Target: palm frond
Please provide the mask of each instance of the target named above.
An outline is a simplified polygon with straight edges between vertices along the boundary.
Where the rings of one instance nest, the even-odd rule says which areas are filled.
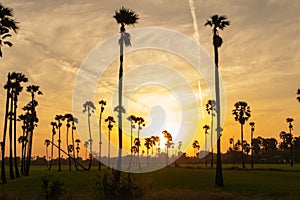
[[[122,24],[130,25],[134,25],[138,21],[139,17],[133,10],[126,8],[122,6],[119,10],[115,11],[115,15],[112,17],[116,19],[117,23]]]

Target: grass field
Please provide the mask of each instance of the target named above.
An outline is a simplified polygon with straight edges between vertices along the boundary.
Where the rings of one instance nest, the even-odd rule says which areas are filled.
[[[287,165],[255,165],[259,170],[250,170],[249,168],[242,170],[238,168],[230,169],[230,165],[224,167],[223,174],[225,187],[221,189],[214,188],[215,169],[203,168],[203,165],[199,166],[195,165],[187,168],[167,168],[154,172],[142,174],[135,174],[135,178],[145,191],[145,199],[233,199],[300,199],[300,170],[300,164],[292,168]],[[61,173],[53,169],[50,173],[45,167],[32,167],[31,175],[28,177],[23,177],[19,179],[9,180],[9,184],[0,184],[0,199],[42,199],[41,177],[47,174],[52,174],[63,182],[64,194],[64,199],[93,199],[93,189],[95,181],[99,172],[95,169],[89,172],[85,172],[67,171],[67,165]]]

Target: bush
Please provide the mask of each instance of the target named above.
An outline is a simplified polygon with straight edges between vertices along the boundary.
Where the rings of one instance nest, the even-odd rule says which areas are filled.
[[[141,199],[144,195],[144,193],[140,186],[133,181],[133,174],[127,173],[122,173],[116,170],[113,169],[109,172],[105,172],[103,176],[98,176],[96,180],[94,186],[95,184],[94,190],[97,197],[97,199],[118,200],[120,199],[125,200],[130,200]]]
[[[63,181],[60,180],[52,175],[46,174],[48,175],[43,176],[42,179],[42,186],[41,186],[43,191],[43,195],[44,199],[49,200],[57,200],[62,199],[62,196],[64,192],[63,187],[64,184]]]

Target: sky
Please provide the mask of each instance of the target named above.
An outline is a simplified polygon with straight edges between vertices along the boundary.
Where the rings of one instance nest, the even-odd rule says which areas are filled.
[[[117,56],[119,51],[117,42],[119,35],[119,26],[113,18],[114,11],[122,6],[130,8],[138,13],[140,18],[136,25],[126,27],[131,35],[132,46],[127,48],[124,63],[124,75],[129,75],[124,80],[126,98],[130,99],[127,112],[144,117],[147,124],[154,123],[154,129],[148,128],[149,132],[159,132],[164,127],[172,133],[175,141],[183,141],[184,147],[192,154],[190,147],[194,139],[199,140],[202,147],[204,146],[202,125],[210,123],[208,114],[202,111],[201,105],[205,104],[209,98],[209,80],[205,80],[205,75],[199,73],[187,58],[162,49],[138,49],[142,45],[157,43],[157,41],[146,34],[146,38],[142,37],[139,31],[151,27],[176,32],[202,46],[201,56],[206,53],[208,57],[213,58],[213,50],[210,27],[203,27],[206,20],[213,14],[226,15],[232,24],[224,30],[219,32],[224,42],[219,50],[220,60],[219,67],[224,87],[224,120],[222,140],[222,151],[226,152],[229,146],[229,138],[234,136],[235,140],[240,138],[240,127],[231,114],[235,101],[245,101],[250,105],[252,113],[250,120],[256,122],[255,136],[279,138],[279,134],[282,130],[289,131],[285,118],[294,117],[294,136],[299,136],[300,106],[296,99],[297,88],[299,87],[300,65],[299,15],[300,3],[296,0],[254,0],[250,1],[242,0],[214,0],[210,1],[198,0],[165,0],[149,1],[124,0],[100,1],[92,0],[82,1],[78,0],[66,1],[9,0],[1,2],[5,6],[13,8],[15,17],[21,29],[12,38],[13,48],[3,48],[3,57],[0,61],[0,84],[5,85],[7,72],[18,71],[28,76],[30,84],[38,84],[45,95],[38,97],[39,104],[38,113],[40,121],[35,133],[33,155],[44,155],[44,140],[51,137],[51,129],[50,122],[54,120],[55,115],[74,112],[72,105],[79,105],[85,103],[73,98],[76,94],[76,82],[80,76],[86,72],[83,68],[96,61],[100,68],[93,68],[83,77],[91,81],[95,74],[96,82],[93,99],[97,108],[93,122],[95,127],[99,110],[97,103],[100,99],[105,99],[109,102],[103,117],[113,114],[113,101],[116,101],[116,87],[119,61]],[[193,55],[198,54],[174,39],[174,47],[167,47]],[[29,94],[23,92],[20,97],[19,108],[29,100]],[[79,113],[82,108],[76,106],[76,113],[81,120],[78,126],[83,126],[84,115]],[[5,92],[3,88],[0,92],[0,105],[4,108]],[[245,139],[249,141],[250,129],[247,122],[245,126]],[[117,145],[116,126],[112,134],[113,144]],[[100,51],[103,43],[107,42],[112,45],[106,50]],[[87,131],[82,131],[79,135],[84,142],[87,137]],[[203,90],[202,97],[199,96],[198,85],[199,80]],[[0,109],[0,122],[3,121],[4,109]],[[124,141],[128,141],[128,122],[126,134]],[[102,75],[95,73],[92,69],[100,70]],[[107,129],[105,124],[102,129],[107,136]],[[96,128],[92,130],[96,138],[98,134]],[[193,111],[201,115],[195,118]],[[143,137],[147,137],[146,125]],[[111,60],[103,55],[112,56]],[[105,67],[101,63],[109,62]],[[163,125],[157,122],[165,120]],[[4,123],[0,123],[1,130]],[[152,78],[154,83],[150,85]]]

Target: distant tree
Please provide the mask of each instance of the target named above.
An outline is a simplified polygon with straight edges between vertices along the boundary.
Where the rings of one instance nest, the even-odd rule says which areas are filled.
[[[46,139],[44,142],[44,144],[46,148],[46,160],[48,161],[49,159],[49,157],[48,148],[51,143],[49,139]],[[47,168],[48,166],[48,162],[47,163]]]
[[[76,145],[76,158],[78,159],[79,158],[80,146],[79,146],[81,142],[80,139],[76,139],[75,141]]]
[[[19,28],[16,21],[13,16],[13,9],[8,7],[4,7],[0,2],[0,57],[2,57],[2,47],[5,45],[11,47],[14,45],[9,41],[7,39],[12,37],[11,31],[12,32],[17,33],[17,31]]]
[[[243,136],[243,127],[246,121],[250,118],[251,114],[250,107],[246,102],[240,101],[234,104],[235,109],[231,111],[234,116],[235,121],[239,122],[241,126],[241,141],[244,141]],[[244,147],[242,144],[242,162],[243,168],[245,168],[244,153]]]
[[[124,43],[126,47],[131,45],[129,33],[126,33],[125,26],[128,25],[132,25],[136,24],[138,19],[139,19],[138,15],[133,11],[122,6],[119,10],[115,11],[114,17],[118,24],[120,24],[120,33],[121,35],[119,40],[120,52],[120,64],[119,73],[118,94],[118,108],[119,106],[118,113],[118,126],[119,146],[119,147],[117,169],[121,170],[122,149],[122,113],[123,113],[121,108],[123,108],[122,103],[122,97],[123,77],[123,53]]]
[[[204,125],[203,127],[205,136],[205,154],[207,150],[207,139],[208,129],[210,129],[210,127],[208,125]],[[205,156],[205,165],[207,168],[207,156]]]
[[[147,157],[147,167],[149,167],[149,150],[152,146],[152,142],[151,137],[149,138],[145,138],[145,141],[144,146],[146,147]]]
[[[68,113],[64,115],[62,119],[64,122],[66,119],[66,147],[68,154],[69,167],[69,171],[71,171],[71,158],[70,158],[73,151],[74,150],[70,148],[73,147],[74,149],[74,146],[69,144],[69,130],[71,127],[71,123],[73,122],[73,118],[74,119],[72,114]]]
[[[100,104],[100,112],[99,116],[100,114],[99,121],[99,157],[98,166],[98,170],[101,171],[101,159],[102,151],[101,153],[102,147],[101,149],[102,145],[102,131],[101,129],[102,125],[101,127],[102,121],[102,115],[104,111],[105,105],[106,107],[106,101],[102,100],[101,99],[98,103]]]
[[[197,155],[199,152],[200,146],[198,140],[195,140],[192,145],[192,146],[194,150],[194,156],[197,157]]]
[[[293,144],[292,146],[293,137],[291,133],[286,133],[285,131],[281,131],[281,133],[279,135],[282,140],[283,140],[280,144],[280,148],[284,150],[286,149],[290,149],[290,164],[292,168],[293,164]]]
[[[62,122],[61,122],[63,118],[63,115],[56,115],[55,119],[57,122],[56,121],[58,132],[58,171],[61,171],[61,130]]]
[[[207,104],[206,105],[206,110],[207,112],[211,117],[210,121],[211,119],[210,136],[211,152],[211,167],[213,167],[213,141],[214,125],[214,120],[216,109],[216,104],[215,100],[208,100]]]
[[[255,128],[255,123],[254,122],[250,122],[249,124],[251,128],[251,168],[253,168],[254,164],[254,155],[253,152],[254,154],[253,147],[253,135]]]
[[[92,161],[92,144],[93,142],[92,135],[91,131],[90,122],[91,113],[94,113],[94,111],[96,108],[93,102],[91,101],[86,101],[83,105],[83,113],[85,113],[86,111],[88,118],[88,124],[89,140],[88,139],[89,143],[90,151],[89,156],[90,154],[89,159],[89,165],[88,169],[90,170],[91,169]]]
[[[133,128],[135,128],[135,125],[134,125],[136,118],[134,115],[131,115],[126,119],[130,121],[130,149],[131,153],[130,158],[130,162],[128,167],[128,171],[130,169],[132,161],[132,157],[134,152],[132,151],[133,143]]]
[[[229,139],[229,143],[233,146],[229,148],[229,150],[234,151],[234,137],[233,137]]]
[[[58,126],[56,122],[54,121],[53,120],[50,124],[52,127],[52,132],[51,147],[51,155],[49,167],[48,169],[51,170],[51,168],[53,160],[53,151],[54,137],[56,133],[56,129],[58,129]]]
[[[115,121],[113,117],[112,116],[108,116],[106,120],[105,118],[105,122],[109,123],[108,124],[107,128],[108,127],[109,136],[108,151],[108,168],[110,168],[110,134],[113,127],[113,123],[115,123]]]
[[[140,132],[145,125],[145,120],[141,117],[136,117],[135,120],[136,125],[137,123],[138,133],[138,138],[140,141]],[[139,154],[140,150],[138,145],[138,151],[137,153],[138,161],[140,164],[140,162]],[[139,163],[139,167],[140,165]]]
[[[168,154],[168,150],[173,143],[173,139],[171,133],[170,134],[167,130],[163,130],[165,131],[162,131],[163,136],[164,135],[166,150],[166,163],[167,167],[169,165],[168,160],[169,155]]]
[[[205,26],[209,26],[212,27],[213,37],[213,42],[215,58],[215,85],[217,116],[217,139],[218,137],[217,144],[217,164],[216,171],[215,186],[218,187],[223,187],[224,183],[223,182],[222,168],[221,157],[221,140],[220,142],[221,133],[222,127],[221,129],[220,105],[220,101],[219,80],[219,72],[218,68],[219,68],[218,64],[219,60],[218,48],[220,48],[223,42],[223,41],[219,34],[218,30],[224,30],[224,28],[230,25],[230,22],[228,21],[226,16],[213,15],[206,21]]]

